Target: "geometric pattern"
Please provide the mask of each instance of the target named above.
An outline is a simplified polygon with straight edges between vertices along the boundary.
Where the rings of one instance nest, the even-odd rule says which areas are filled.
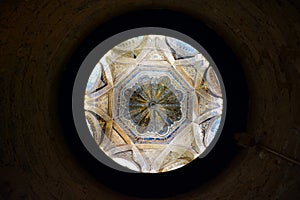
[[[162,76],[158,78],[155,78],[147,76],[142,76],[135,85],[131,88],[127,88],[124,93],[122,98],[125,100],[125,105],[129,105],[123,108],[120,116],[125,116],[128,121],[132,123],[138,134],[136,137],[143,137],[143,135],[147,135],[147,138],[153,138],[148,136],[152,134],[154,138],[156,134],[159,138],[167,133],[168,133],[168,129],[176,123],[176,121],[180,120],[182,116],[181,108],[182,92],[174,89],[170,79],[166,76]],[[116,109],[117,111],[121,109]]]
[[[109,50],[95,65],[86,86],[84,105],[86,120],[90,133],[101,150],[116,162],[121,165],[136,171],[146,173],[153,173],[164,172],[176,169],[189,163],[204,152],[216,135],[220,122],[223,109],[223,96],[219,80],[214,70],[206,58],[194,48],[188,44],[178,39],[161,35],[144,35],[127,40]]]

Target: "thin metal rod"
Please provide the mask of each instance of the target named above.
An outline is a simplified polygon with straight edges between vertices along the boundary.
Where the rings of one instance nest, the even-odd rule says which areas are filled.
[[[290,162],[299,166],[300,166],[300,162],[294,159],[280,153],[275,151],[276,150],[270,149],[270,148],[263,145],[259,144],[260,147],[267,151],[280,157]]]

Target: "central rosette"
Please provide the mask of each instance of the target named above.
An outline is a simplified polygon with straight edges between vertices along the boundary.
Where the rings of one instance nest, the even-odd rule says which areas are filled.
[[[168,127],[172,126],[175,122],[181,119],[182,115],[180,102],[183,96],[181,91],[175,89],[172,85],[170,79],[166,76],[158,78],[151,78],[148,76],[142,76],[139,80],[133,87],[125,90],[125,95],[128,100],[128,110],[127,119],[131,120],[135,126],[137,131],[141,134],[149,132],[154,132],[163,135],[168,131]]]

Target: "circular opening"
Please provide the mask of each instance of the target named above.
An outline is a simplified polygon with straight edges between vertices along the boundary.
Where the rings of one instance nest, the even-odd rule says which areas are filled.
[[[168,29],[151,27],[134,29],[123,32],[109,38],[101,43],[89,53],[80,68],[75,81],[73,92],[73,113],[78,133],[86,148],[101,162],[113,168],[124,171],[119,165],[135,172],[152,173],[171,171],[187,164],[199,157],[203,157],[208,154],[215,144],[221,132],[225,117],[225,107],[226,97],[223,82],[213,61],[203,47],[195,41],[182,33]],[[85,86],[84,96],[80,86],[83,82]],[[92,137],[97,147],[89,145]],[[103,54],[103,49],[110,49]],[[95,153],[102,150],[102,155]]]
[[[246,126],[248,102],[247,87],[244,75],[240,64],[227,44],[212,30],[197,19],[182,13],[164,10],[143,10],[124,14],[102,24],[89,34],[78,46],[67,64],[62,79],[59,100],[59,110],[66,143],[72,152],[80,167],[101,183],[114,190],[131,195],[142,197],[166,197],[176,195],[191,190],[216,178],[220,172],[227,168],[240,149],[236,144],[234,137],[235,133],[240,133],[245,131]],[[217,134],[218,139],[214,139],[212,143],[218,140],[212,149],[201,154],[199,159],[195,159],[183,167],[163,173],[132,173],[137,171],[132,170],[117,163],[126,161],[118,158],[114,161],[101,150],[91,135],[86,122],[84,106],[84,97],[88,79],[99,60],[113,47],[129,39],[144,35],[159,35],[171,37],[185,42],[203,54],[214,67],[214,62],[218,68],[213,68],[222,86],[223,80],[226,90],[226,99],[223,99],[224,113],[226,108],[226,120],[221,120],[219,130],[223,125],[222,134]],[[118,35],[125,31],[144,27],[164,27],[190,36],[186,37],[179,34],[162,32],[158,30],[127,35]],[[81,137],[78,124],[85,126],[83,133],[89,137]],[[81,117],[80,120],[73,116],[75,107]],[[99,51],[93,51],[96,45],[101,43],[102,47]],[[105,41],[112,36],[117,36],[114,41]],[[210,60],[209,56],[204,54],[206,50],[214,61]],[[89,69],[82,70],[82,63]],[[74,87],[75,78],[78,87]],[[155,188],[150,192],[148,188]],[[88,55],[94,55],[87,59]],[[73,98],[75,92],[77,98]],[[75,77],[80,74],[81,78]],[[131,57],[137,58],[135,54]],[[222,76],[220,80],[219,71]]]

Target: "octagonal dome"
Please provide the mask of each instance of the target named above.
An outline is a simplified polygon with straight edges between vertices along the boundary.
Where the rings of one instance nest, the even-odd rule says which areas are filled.
[[[223,95],[219,79],[209,61],[197,50],[190,45],[178,39],[161,35],[144,35],[129,39],[114,47],[105,54],[95,66],[87,83],[84,103],[86,119],[90,132],[100,149],[117,163],[134,171],[155,173],[173,170],[187,164],[199,156],[209,147],[219,128],[223,111]]]
[[[118,123],[134,143],[163,143],[168,142],[179,132],[192,122],[192,110],[193,90],[178,74],[171,65],[167,63],[158,67],[154,65],[143,65],[141,62],[131,73],[130,75],[116,85],[114,89],[114,105],[121,105],[114,107],[113,117],[116,123]]]

